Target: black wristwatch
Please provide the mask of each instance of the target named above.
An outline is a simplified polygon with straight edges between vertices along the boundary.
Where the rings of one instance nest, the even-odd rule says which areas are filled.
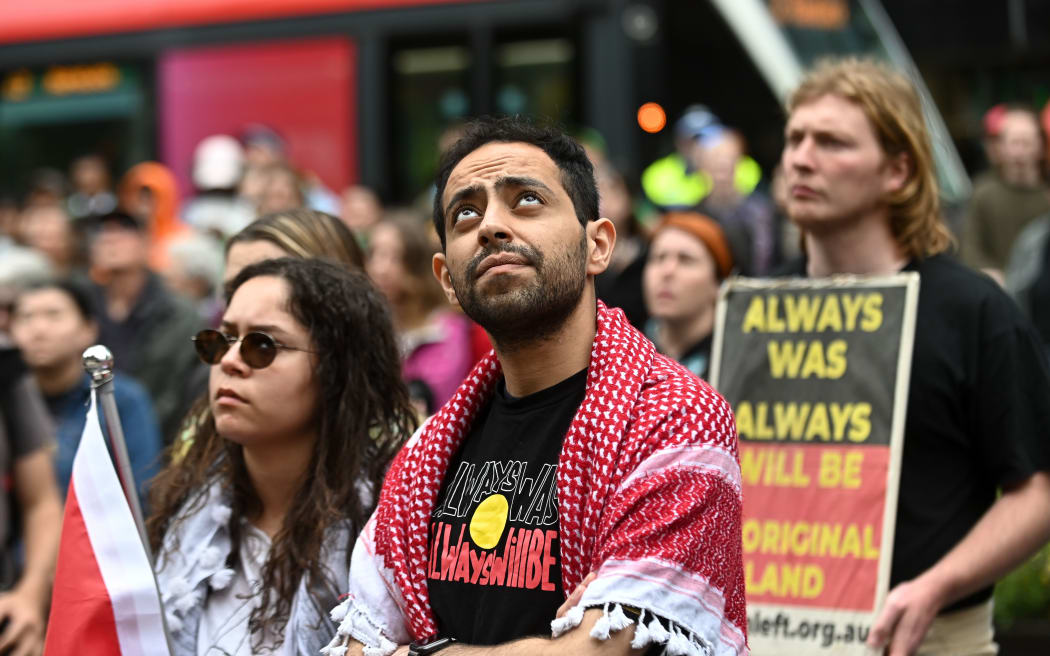
[[[448,637],[434,639],[429,642],[421,644],[413,642],[409,645],[408,656],[428,656],[436,653],[457,642],[454,638]]]

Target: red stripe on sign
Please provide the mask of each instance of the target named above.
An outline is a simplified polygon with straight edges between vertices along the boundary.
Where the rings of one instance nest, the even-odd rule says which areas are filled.
[[[121,654],[113,608],[95,556],[76,494],[74,485],[70,485],[64,515],[59,555],[56,569],[44,656],[66,656],[73,653],[82,656],[115,656]]]

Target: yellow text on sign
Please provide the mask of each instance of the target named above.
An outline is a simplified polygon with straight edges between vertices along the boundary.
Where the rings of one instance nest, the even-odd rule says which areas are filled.
[[[883,319],[882,307],[883,297],[878,291],[865,293],[789,294],[755,295],[751,300],[744,316],[741,328],[743,333],[790,333],[851,332],[859,329],[865,332],[874,332],[882,325]]]
[[[750,448],[745,445],[741,447],[740,455],[742,479],[748,485],[760,485],[768,487],[808,487],[811,483],[811,476],[805,472],[806,451],[803,447],[792,450],[782,449],[758,449]],[[858,489],[862,483],[861,473],[863,462],[863,451],[854,451],[844,454],[826,451],[819,454],[819,463],[817,485],[823,488],[835,488]]]
[[[836,487],[855,489],[861,487],[861,470],[863,459],[863,455],[859,450],[843,454],[835,452],[825,452],[821,454],[820,469],[818,480],[818,486],[827,488]]]
[[[820,595],[824,588],[825,576],[822,568],[816,565],[806,564],[768,563],[757,578],[755,574],[754,562],[745,562],[745,586],[747,593],[755,595],[767,594],[775,597],[811,599]]]
[[[869,524],[859,525],[855,523],[848,524],[824,522],[745,519],[742,529],[742,546],[745,554],[807,556],[877,560],[880,552],[875,539],[875,528]]]
[[[855,443],[863,443],[871,434],[871,404],[866,402],[857,403],[791,402],[739,401],[734,408],[738,433],[741,438],[749,440],[839,443],[845,440]]]
[[[805,379],[813,377],[824,379],[839,379],[847,372],[847,344],[845,340],[833,340],[825,346],[821,341],[774,341],[767,343],[767,350],[771,375],[775,378]]]

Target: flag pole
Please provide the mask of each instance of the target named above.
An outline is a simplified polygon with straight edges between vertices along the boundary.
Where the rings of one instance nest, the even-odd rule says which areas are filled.
[[[114,358],[110,350],[103,345],[99,344],[90,347],[83,352],[82,359],[84,368],[91,377],[93,387],[105,418],[119,477],[123,488],[144,548],[151,563],[153,562],[153,556],[146,533],[139,497],[114,396],[113,385],[114,376],[113,372]]]

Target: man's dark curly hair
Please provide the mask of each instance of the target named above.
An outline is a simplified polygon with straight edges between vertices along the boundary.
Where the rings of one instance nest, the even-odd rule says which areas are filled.
[[[279,258],[247,266],[228,286],[230,298],[249,279],[270,275],[286,281],[289,291],[287,311],[309,331],[312,350],[316,352],[314,375],[317,391],[316,440],[313,454],[279,532],[275,535],[262,575],[263,598],[249,620],[252,635],[281,630],[287,621],[292,601],[303,575],[309,576],[309,590],[325,585],[320,554],[327,529],[348,521],[353,531],[346,546],[348,561],[352,543],[374,509],[387,467],[405,439],[413,433],[417,421],[401,376],[400,358],[386,301],[363,274],[317,259]],[[241,446],[219,435],[206,397],[192,418],[190,446],[181,457],[176,456],[151,483],[151,515],[147,526],[154,551],[159,553],[164,535],[184,517],[179,508],[190,501],[187,514],[204,511],[199,505],[208,486],[217,479],[233,496],[229,526],[232,542],[231,557],[236,558],[242,534],[241,519],[255,517],[261,510],[261,502],[249,479]],[[171,453],[186,447],[175,443]],[[333,599],[341,591],[327,591]]]
[[[446,242],[445,219],[442,200],[450,174],[460,161],[475,150],[491,142],[526,143],[540,148],[555,162],[561,173],[561,183],[572,200],[577,217],[582,225],[599,218],[598,207],[598,192],[592,165],[583,148],[576,140],[556,128],[535,123],[524,118],[516,117],[483,117],[466,124],[463,136],[442,155],[437,175],[433,209],[434,226],[444,248]]]

